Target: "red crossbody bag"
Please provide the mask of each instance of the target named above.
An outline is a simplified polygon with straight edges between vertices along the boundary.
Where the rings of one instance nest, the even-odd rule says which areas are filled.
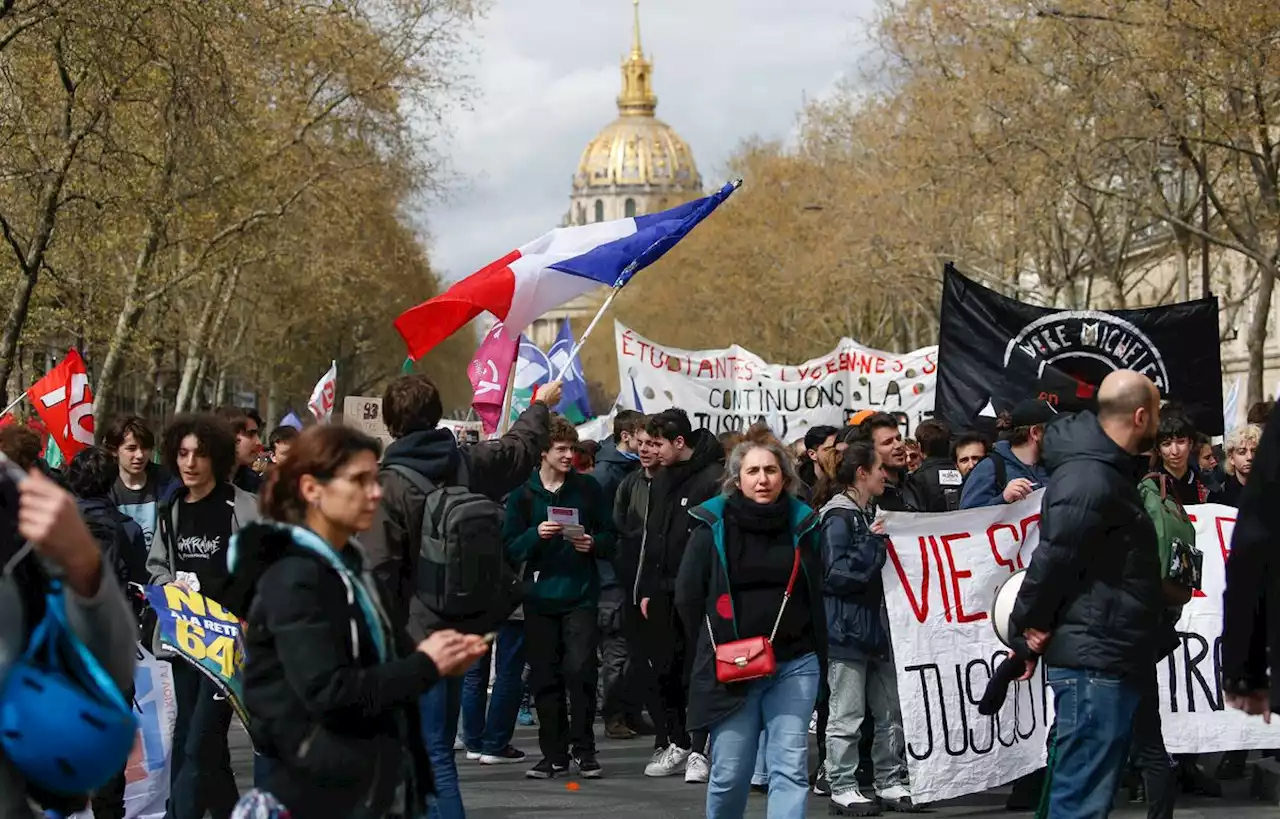
[[[715,669],[717,681],[724,684],[749,681],[774,675],[778,669],[772,644],[788,602],[792,594],[800,567],[800,550],[796,548],[792,570],[777,617],[768,638],[761,636],[740,639],[717,645],[709,616],[704,616],[715,657]]]

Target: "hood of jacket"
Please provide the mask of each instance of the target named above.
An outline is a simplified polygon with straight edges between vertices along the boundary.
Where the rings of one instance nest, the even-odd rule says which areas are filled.
[[[855,502],[844,492],[840,492],[831,498],[820,510],[820,514],[824,519],[830,511],[839,509],[862,512]]]
[[[692,436],[693,446],[693,454],[688,460],[676,463],[664,468],[672,476],[674,482],[681,482],[689,475],[696,474],[706,467],[718,463],[723,463],[725,459],[723,446],[709,430],[699,429],[693,432]]]
[[[435,429],[412,432],[396,440],[386,448],[382,462],[383,466],[398,464],[411,469],[432,481],[438,481],[453,478],[463,458],[454,435],[447,429]]]
[[[114,522],[121,520],[123,514],[118,511],[114,503],[106,496],[87,498],[81,498],[76,501],[82,517],[108,520]]]
[[[615,468],[628,472],[639,465],[638,457],[631,453],[624,453],[618,450],[612,439],[606,439],[596,456],[597,467],[603,464],[609,464]]]
[[[716,544],[723,560],[723,519],[728,497],[722,494],[690,510],[690,514],[697,519],[711,526],[716,535]],[[788,495],[788,510],[790,527],[793,537],[797,540],[815,527],[820,519],[813,509],[792,495]]]
[[[1110,465],[1123,475],[1132,477],[1135,485],[1143,473],[1141,457],[1132,455],[1125,451],[1104,433],[1094,413],[1086,411],[1070,417],[1059,419],[1047,427],[1042,452],[1042,461],[1050,475],[1072,461],[1089,460]]]

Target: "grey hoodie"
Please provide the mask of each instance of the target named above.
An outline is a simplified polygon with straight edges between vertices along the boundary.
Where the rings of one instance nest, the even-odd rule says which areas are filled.
[[[136,623],[123,593],[110,572],[106,571],[101,576],[98,591],[92,598],[81,597],[68,588],[64,592],[67,616],[72,631],[89,649],[120,688],[125,691],[131,686],[136,655]],[[8,576],[0,578],[0,680],[4,679],[10,667],[20,653],[28,627],[22,601],[14,581]],[[6,759],[0,754],[0,819],[29,819],[38,815],[27,802],[25,785]],[[52,567],[45,566],[51,576],[58,574]]]

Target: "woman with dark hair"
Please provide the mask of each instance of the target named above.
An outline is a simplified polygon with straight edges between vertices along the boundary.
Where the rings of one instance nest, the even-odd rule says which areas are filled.
[[[836,483],[841,489],[822,509],[821,545],[824,570],[823,592],[830,653],[827,680],[831,694],[827,727],[827,770],[831,791],[831,812],[837,815],[861,816],[878,815],[881,806],[894,810],[914,810],[908,783],[901,712],[891,646],[885,625],[884,592],[880,577],[887,555],[888,542],[882,523],[876,520],[875,502],[884,491],[886,477],[880,455],[869,441],[857,441],[841,452],[836,467]],[[863,719],[868,714],[874,715],[872,750],[875,799],[861,793],[857,777]]]
[[[818,693],[826,642],[825,621],[821,607],[821,565],[816,543],[817,515],[784,489],[797,481],[790,456],[776,440],[746,440],[729,456],[723,494],[691,510],[695,523],[676,581],[675,602],[682,622],[697,625],[697,640],[689,686],[688,729],[711,731],[711,761],[707,800],[707,819],[737,819],[744,816],[762,731],[766,732],[769,812],[770,816],[804,817],[808,794],[808,725]],[[772,661],[740,678],[736,664],[716,659],[740,651],[753,657],[772,656]]]
[[[272,760],[260,785],[286,806],[294,819],[330,817],[380,818],[390,812],[409,817],[422,815],[431,772],[417,729],[416,701],[443,676],[460,676],[487,648],[484,638],[441,629],[412,648],[404,634],[392,631],[381,596],[353,537],[371,526],[383,494],[378,481],[378,442],[350,428],[326,425],[309,428],[295,440],[288,459],[270,474],[261,499],[262,512],[270,521],[242,529],[233,543],[229,562],[233,577],[225,605],[247,621],[244,695],[259,750]],[[394,804],[402,783],[404,804]]]

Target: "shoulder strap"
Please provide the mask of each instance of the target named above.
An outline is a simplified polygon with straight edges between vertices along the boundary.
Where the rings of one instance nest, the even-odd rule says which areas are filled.
[[[1159,489],[1160,493],[1160,497],[1162,501],[1166,500],[1168,496],[1168,488],[1167,479],[1165,475],[1159,472],[1153,472],[1145,475],[1142,480],[1144,481],[1151,480]]]
[[[393,464],[382,467],[382,471],[387,472],[392,472],[403,477],[417,489],[425,494],[429,494],[438,488],[435,483],[418,472],[406,466],[399,464]]]
[[[999,453],[993,452],[989,457],[992,459],[996,484],[996,490],[1002,493],[1008,483],[1007,472],[1007,465]]]

